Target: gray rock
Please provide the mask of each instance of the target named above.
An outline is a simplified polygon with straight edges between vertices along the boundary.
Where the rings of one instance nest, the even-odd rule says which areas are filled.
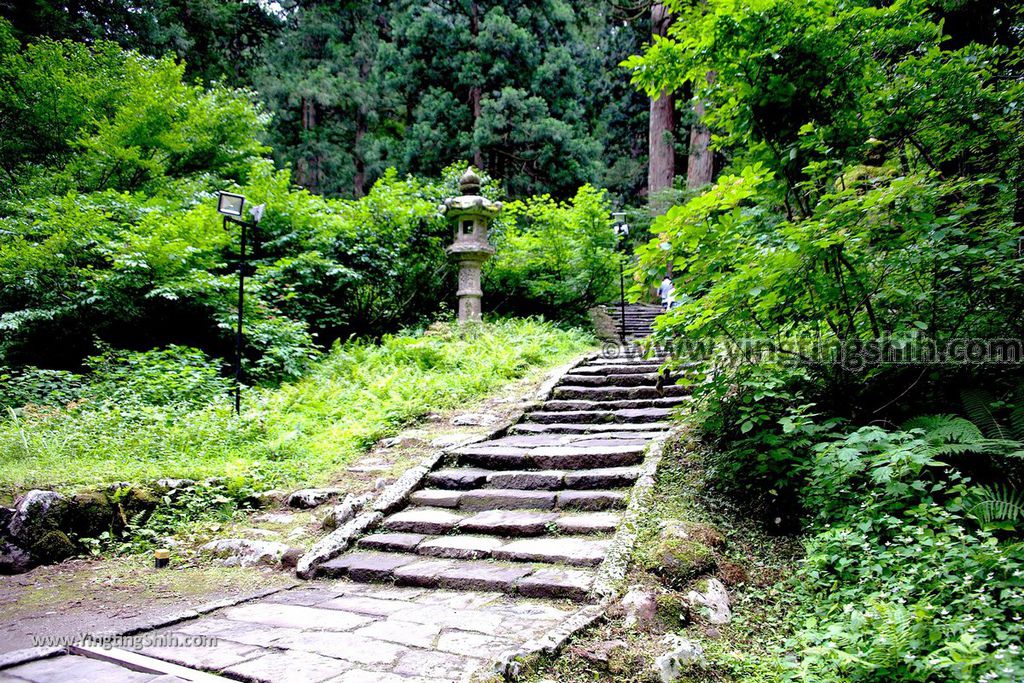
[[[468,414],[459,415],[453,418],[451,422],[453,426],[491,426],[499,421],[498,416],[490,413],[466,413]]]
[[[358,496],[350,494],[345,496],[341,503],[333,506],[328,510],[322,521],[323,528],[327,530],[332,530],[342,526],[359,514],[372,499],[372,494],[366,494]]]
[[[189,479],[163,478],[155,482],[155,489],[162,494],[171,493],[195,485],[196,481]]]
[[[333,488],[327,488],[317,489],[313,488],[311,489],[305,489],[293,492],[288,498],[287,503],[289,507],[304,509],[309,509],[314,508],[337,498],[342,494],[341,489]]]
[[[288,494],[284,491],[277,489],[263,491],[254,493],[251,497],[251,501],[256,507],[261,508],[275,507],[281,505],[285,500]]]
[[[704,651],[700,644],[673,634],[669,634],[662,639],[661,644],[668,649],[655,660],[655,669],[662,683],[673,683],[686,671],[695,666],[702,666],[705,660]]]
[[[649,628],[655,623],[657,614],[657,604],[655,592],[636,586],[629,590],[620,602],[620,606],[623,611],[623,624],[628,628],[636,628],[645,629]]]
[[[282,565],[282,559],[290,549],[286,544],[272,541],[257,541],[246,539],[218,539],[202,546],[201,550],[219,558],[224,566],[237,566],[246,567],[265,566],[276,567]]]
[[[29,553],[22,549],[10,543],[2,543],[0,546],[0,575],[18,574],[26,572],[34,566],[33,560]]]
[[[703,612],[710,624],[721,625],[729,623],[732,618],[731,603],[727,589],[722,582],[715,578],[710,578],[701,581],[699,585],[700,590],[692,590],[687,594],[686,599],[693,607],[703,608]]]
[[[67,502],[62,495],[54,491],[32,490],[22,496],[16,503],[15,512],[10,521],[8,527],[10,536],[17,541],[29,543],[39,539],[50,531],[59,530],[66,512]]]
[[[14,508],[0,507],[0,537],[6,536],[8,527],[16,512]]]
[[[448,448],[463,444],[474,438],[471,436],[455,434],[451,434],[447,435],[441,435],[431,440],[430,445],[436,448]]]

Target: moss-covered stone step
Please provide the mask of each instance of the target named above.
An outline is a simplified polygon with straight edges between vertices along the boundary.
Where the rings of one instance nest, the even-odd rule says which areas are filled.
[[[608,439],[608,445],[580,446],[575,445],[524,447],[493,445],[487,442],[454,450],[459,463],[475,467],[499,470],[516,470],[539,469],[568,470],[616,467],[635,465],[642,461],[646,446],[642,443],[635,443],[629,439]],[[519,425],[545,427],[550,425]],[[547,430],[555,433],[557,430]]]
[[[458,590],[498,591],[531,597],[564,598],[580,601],[586,599],[595,577],[593,570],[547,566],[532,566],[523,563],[448,559],[425,559],[419,555],[369,552],[348,553],[326,563],[319,568],[321,575],[337,578],[344,577],[363,582],[393,582],[397,585]]]
[[[505,538],[497,536],[468,534],[437,536],[414,534],[399,534],[384,533],[369,535],[359,540],[359,549],[396,553],[409,553],[438,558],[467,560],[494,559],[512,562],[540,562],[576,566],[593,567],[599,565],[607,553],[610,541],[606,538],[567,536],[532,538]]]
[[[429,487],[443,489],[508,488],[539,490],[619,488],[632,485],[642,472],[639,467],[610,467],[578,470],[491,470],[479,468],[452,468],[435,471],[427,476],[426,483]]]
[[[671,426],[668,422],[652,422],[648,423],[553,423],[549,424],[533,423],[521,423],[514,426],[510,430],[511,434],[579,433],[577,434],[609,432],[644,432],[650,438],[656,437],[659,433],[668,431]]]
[[[610,375],[606,374],[602,375],[578,374],[574,373],[565,375],[561,383],[565,385],[586,386],[595,386],[599,387],[610,386],[624,387],[635,386],[655,386],[659,381],[660,374],[656,372],[633,372]],[[665,382],[664,377],[660,381]]]
[[[681,406],[690,400],[690,396],[680,396],[649,399],[635,399],[596,401],[581,400],[550,400],[539,406],[537,410],[546,411],[609,410],[652,408],[671,408]]]
[[[577,510],[598,511],[625,507],[628,493],[618,490],[551,490],[508,488],[483,488],[468,490],[446,489],[424,489],[411,493],[410,505],[465,510],[510,510],[523,509],[546,510]]]
[[[673,411],[668,408],[637,408],[639,409],[558,411],[541,410],[529,413],[524,416],[525,422],[540,423],[634,423],[655,422],[670,419]]]
[[[553,398],[565,400],[608,400],[649,399],[686,396],[690,394],[689,387],[673,384],[666,384],[660,388],[651,383],[651,386],[585,386],[577,384],[558,385],[553,392]]]
[[[469,533],[519,537],[543,535],[553,531],[570,534],[601,534],[613,531],[620,520],[619,514],[614,512],[596,512],[582,511],[577,513],[564,511],[508,510],[485,510],[472,513],[425,507],[411,507],[391,515],[383,520],[380,527],[383,532],[431,535],[440,535],[452,533]]]

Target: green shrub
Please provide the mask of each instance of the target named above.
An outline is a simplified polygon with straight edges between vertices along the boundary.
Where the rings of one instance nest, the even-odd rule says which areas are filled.
[[[27,404],[59,406],[72,402],[81,396],[83,388],[83,377],[78,374],[66,371],[44,369],[32,367],[25,367],[14,369],[0,367],[0,410],[7,408],[18,408]]]
[[[200,350],[178,346],[164,348],[141,352],[107,350],[101,355],[88,358],[86,362],[92,371],[88,393],[96,399],[121,404],[159,406],[174,404],[202,405],[224,397],[231,384],[221,374],[221,363],[207,358]]]

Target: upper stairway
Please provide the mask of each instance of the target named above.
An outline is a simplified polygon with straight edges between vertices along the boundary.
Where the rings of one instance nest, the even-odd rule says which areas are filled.
[[[617,304],[609,304],[602,307],[604,311],[611,320],[614,327],[614,339],[620,340],[623,327],[623,309],[625,314],[625,342],[637,341],[649,335],[656,317],[664,312],[664,307],[659,305],[635,303],[628,303],[622,308]]]
[[[626,506],[630,489],[641,474],[647,444],[670,429],[672,415],[687,399],[686,390],[659,373],[660,362],[629,356],[591,359],[573,368],[559,380],[548,399],[499,436],[451,450],[446,462],[426,476],[421,487],[410,495],[405,507],[385,518],[373,532],[359,539],[353,550],[321,565],[319,575],[362,581],[385,581],[410,586],[503,591],[533,597],[586,599]]]

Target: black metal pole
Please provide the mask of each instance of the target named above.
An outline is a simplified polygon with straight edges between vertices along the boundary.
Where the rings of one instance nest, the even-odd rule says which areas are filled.
[[[247,223],[243,221],[237,221],[241,228],[239,271],[238,306],[237,313],[236,354],[235,377],[235,413],[240,415],[241,397],[242,365],[243,339],[244,280],[245,268],[247,231]]]

